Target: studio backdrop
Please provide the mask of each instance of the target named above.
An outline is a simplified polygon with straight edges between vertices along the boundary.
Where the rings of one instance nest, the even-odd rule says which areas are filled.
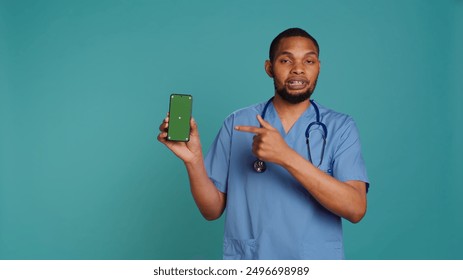
[[[0,259],[220,259],[222,255],[223,218],[210,222],[203,219],[192,200],[183,163],[156,140],[159,124],[167,114],[170,93],[193,94],[193,114],[198,124],[204,152],[208,149],[223,121],[234,110],[266,100],[273,95],[273,81],[263,72],[270,42],[280,32],[290,27],[301,27],[316,37],[320,45],[321,73],[313,98],[325,106],[350,115],[356,120],[371,183],[366,217],[358,224],[343,222],[347,259],[463,259],[463,240],[462,122],[463,86],[463,0],[358,1],[221,1],[140,0],[58,1],[0,0]]]

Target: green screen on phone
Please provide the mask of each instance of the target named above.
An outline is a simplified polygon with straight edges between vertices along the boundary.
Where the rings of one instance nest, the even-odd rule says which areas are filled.
[[[170,97],[169,115],[169,119],[167,140],[174,141],[182,141],[184,142],[189,141],[190,131],[190,121],[192,110],[192,96],[183,94],[172,94]]]

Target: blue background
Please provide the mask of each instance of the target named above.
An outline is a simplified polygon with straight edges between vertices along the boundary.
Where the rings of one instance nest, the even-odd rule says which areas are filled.
[[[271,40],[284,29],[296,26],[308,30],[321,45],[322,69],[314,98],[322,104],[353,116],[358,124],[371,183],[367,215],[360,224],[344,223],[346,255],[350,259],[463,259],[463,242],[462,137],[463,71],[463,0],[398,1],[203,1],[108,1],[8,1],[0,0],[0,259],[221,259],[223,219],[209,223],[201,217],[191,197],[183,164],[156,140],[158,126],[167,111],[170,92],[194,94],[194,115],[199,125],[204,151],[208,149],[224,118],[236,109],[266,100],[273,94],[272,81],[266,75],[263,67]]]

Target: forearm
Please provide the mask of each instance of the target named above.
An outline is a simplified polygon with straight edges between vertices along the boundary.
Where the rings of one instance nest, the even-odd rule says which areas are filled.
[[[320,204],[333,213],[350,221],[356,223],[362,219],[366,211],[366,198],[365,189],[361,187],[363,182],[350,181],[348,182],[342,182],[325,173],[317,168],[312,164],[293,150],[285,155],[281,165],[289,171],[304,187]]]
[[[201,213],[207,220],[214,220],[220,217],[224,210],[225,206],[225,194],[221,193],[215,186],[208,176],[202,158],[195,162],[190,163],[184,162],[188,173],[190,184],[191,192],[195,201],[195,202]]]

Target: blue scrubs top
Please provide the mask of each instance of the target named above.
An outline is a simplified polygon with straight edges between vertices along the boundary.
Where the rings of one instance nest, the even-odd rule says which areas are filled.
[[[253,162],[257,159],[252,153],[253,134],[233,130],[236,125],[260,126],[256,118],[256,114],[261,114],[266,102],[233,112],[224,122],[205,159],[207,173],[217,188],[227,196],[223,252],[223,259],[344,259],[342,225],[340,217],[332,213],[319,204],[299,182],[286,170],[278,165],[267,162],[267,170],[263,173],[257,173],[253,168]],[[327,126],[328,134],[323,163],[319,168],[340,181],[357,180],[368,182],[364,161],[362,157],[358,132],[352,117],[335,112],[317,103],[320,113],[320,119]],[[308,155],[305,133],[308,124],[316,120],[316,114],[312,104],[300,117],[286,135],[272,102],[268,107],[265,119],[280,132],[289,146],[307,159]],[[319,164],[322,147],[321,128],[314,126],[310,134],[312,159],[315,165]]]

